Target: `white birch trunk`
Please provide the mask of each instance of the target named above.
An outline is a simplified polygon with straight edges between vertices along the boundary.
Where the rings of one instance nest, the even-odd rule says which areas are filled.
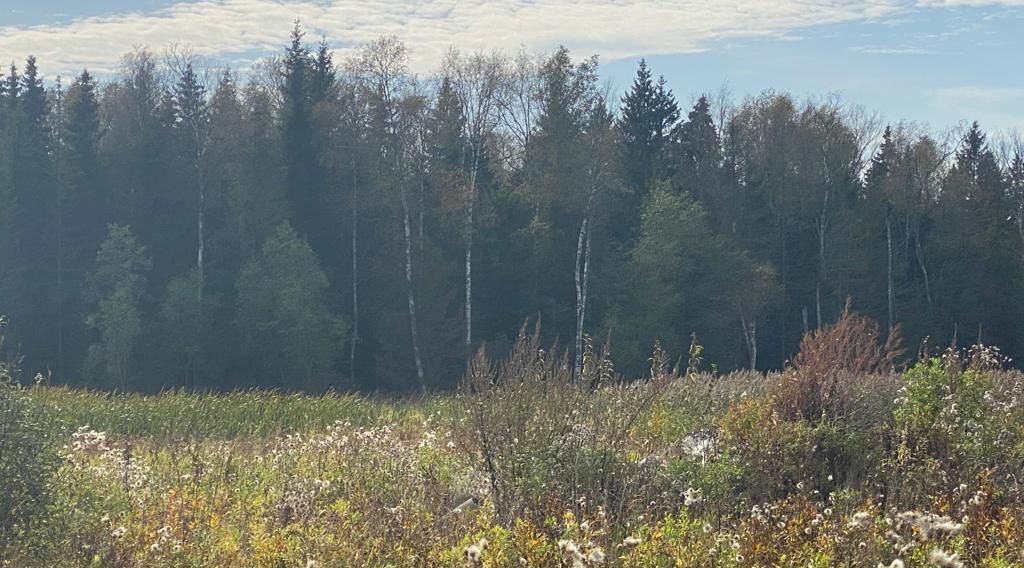
[[[757,332],[756,321],[748,320],[745,316],[741,316],[741,325],[744,337],[744,340],[748,356],[749,366],[750,370],[756,370],[757,360]]]
[[[472,254],[474,235],[474,220],[476,193],[476,181],[479,158],[479,150],[474,146],[470,176],[468,203],[466,209],[465,227],[466,235],[464,264],[465,278],[465,315],[465,355],[467,362],[472,356],[472,307],[473,303],[472,294],[473,275],[472,270]]]
[[[414,290],[413,273],[412,241],[410,215],[405,187],[403,185],[400,192],[403,215],[403,219],[405,246],[405,273],[407,288],[407,297],[412,346],[418,383],[422,391],[426,393],[426,387],[418,339],[418,329],[416,317],[416,307]]]
[[[582,364],[584,311],[585,307],[583,275],[583,269],[584,243],[587,236],[589,219],[585,217],[579,230],[576,250],[574,275],[576,298],[576,329],[574,351],[573,379],[578,380],[581,374]]]

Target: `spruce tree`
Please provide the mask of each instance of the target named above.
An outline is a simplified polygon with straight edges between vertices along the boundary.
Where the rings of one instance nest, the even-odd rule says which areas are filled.
[[[622,160],[627,186],[641,196],[647,191],[651,182],[663,176],[665,167],[663,152],[679,119],[679,109],[674,96],[662,78],[655,82],[645,60],[641,60],[631,89],[623,97],[617,124],[622,142]]]
[[[98,249],[106,234],[107,210],[106,196],[102,190],[103,178],[98,148],[100,133],[100,108],[95,80],[87,71],[83,71],[68,88],[64,101],[63,123],[61,127],[59,178],[57,206],[57,228],[60,289],[58,293],[62,317],[61,325],[63,361],[54,370],[74,373],[67,363],[81,360],[87,346],[85,320],[86,307],[81,293],[92,265],[93,251]]]

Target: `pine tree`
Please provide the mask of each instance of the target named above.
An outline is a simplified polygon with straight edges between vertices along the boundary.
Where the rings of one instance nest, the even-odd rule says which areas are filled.
[[[20,77],[13,66],[8,80],[7,93],[15,98],[9,98],[12,135],[9,158],[9,180],[14,202],[13,225],[17,250],[11,269],[14,274],[14,294],[5,298],[12,303],[8,311],[17,339],[26,353],[25,368],[31,372],[45,371],[47,362],[55,360],[57,352],[57,285],[55,255],[56,233],[56,194],[53,181],[54,167],[51,151],[49,101],[34,58],[30,56]]]
[[[321,252],[321,234],[318,222],[321,205],[313,142],[314,137],[313,126],[312,92],[314,81],[314,61],[303,41],[305,35],[297,21],[291,33],[291,43],[286,50],[283,66],[282,96],[283,102],[281,117],[282,147],[285,170],[286,194],[290,202],[293,224],[296,230],[307,238],[315,251]]]
[[[699,200],[709,215],[713,226],[723,232],[735,219],[735,214],[730,211],[734,197],[726,193],[727,188],[723,181],[721,143],[711,115],[710,104],[706,96],[701,96],[689,113],[687,120],[679,125],[672,134],[671,148],[667,154],[671,157],[667,167],[672,173],[673,185],[680,190],[688,192]]]
[[[80,291],[85,287],[86,277],[92,266],[93,251],[98,250],[106,232],[107,210],[102,187],[102,174],[98,148],[100,133],[100,105],[97,97],[95,80],[87,71],[83,71],[70,86],[64,99],[61,137],[57,207],[57,251],[59,266],[58,300],[60,304],[61,322],[62,356],[54,370],[67,372],[65,361],[80,361],[87,347],[86,330],[83,324],[86,311]]]
[[[663,177],[665,173],[664,150],[679,119],[679,109],[674,96],[662,77],[655,83],[645,60],[641,60],[631,90],[624,95],[617,124],[622,142],[623,164],[627,185],[640,196],[635,205],[639,204],[652,181]]]
[[[311,103],[314,107],[323,101],[328,100],[336,86],[336,78],[337,72],[333,60],[333,55],[327,43],[326,38],[322,38],[312,64],[311,86],[310,91]]]
[[[1024,247],[1024,152],[1018,149],[1015,153],[1007,174],[1008,195],[1012,206],[1013,216],[1022,245]]]

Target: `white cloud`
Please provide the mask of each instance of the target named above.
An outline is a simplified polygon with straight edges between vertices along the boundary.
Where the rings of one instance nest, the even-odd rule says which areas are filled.
[[[877,55],[931,55],[936,52],[928,49],[917,47],[895,47],[873,46],[858,46],[851,49],[856,52]]]
[[[994,6],[1015,7],[1024,6],[1024,0],[917,0],[916,6],[925,8],[944,7],[973,7]]]
[[[930,105],[935,111],[954,120],[967,121],[979,120],[983,128],[1024,129],[1024,115],[1014,111],[1017,102],[1024,99],[1024,87],[1000,87],[977,85],[962,85],[933,89],[928,93],[927,98]]]
[[[313,37],[323,33],[340,52],[384,35],[396,34],[411,47],[413,67],[419,71],[430,71],[438,64],[444,51],[453,44],[463,50],[492,49],[515,50],[524,45],[533,50],[549,50],[562,43],[579,55],[598,53],[606,59],[701,51],[710,40],[749,37],[785,37],[795,31],[817,25],[877,19],[906,7],[906,0],[654,0],[635,2],[624,0],[421,0],[413,3],[384,0],[203,0],[179,3],[160,11],[82,18],[66,24],[25,27],[0,27],[0,53],[11,55],[35,53],[47,74],[69,74],[85,67],[102,74],[114,70],[121,55],[137,44],[159,49],[175,43],[189,46],[197,55],[227,57],[278,52],[286,42],[292,20],[300,17]]]

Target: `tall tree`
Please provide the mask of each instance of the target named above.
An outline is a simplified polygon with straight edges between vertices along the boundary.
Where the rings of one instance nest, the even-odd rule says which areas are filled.
[[[663,77],[655,81],[646,61],[641,59],[631,89],[623,96],[617,125],[622,144],[622,166],[626,183],[634,197],[627,203],[637,215],[642,202],[653,181],[667,177],[665,152],[680,116],[678,105],[672,92],[667,87]]]
[[[13,277],[14,291],[4,299],[12,304],[7,307],[14,334],[26,354],[25,367],[31,372],[46,372],[47,365],[56,360],[58,332],[56,302],[57,298],[56,265],[53,261],[56,241],[56,193],[53,181],[54,170],[51,139],[50,104],[34,57],[30,56],[26,61],[23,73],[19,75],[12,64],[7,87],[9,112],[8,181],[13,201],[14,262],[10,267]]]
[[[1012,161],[1008,169],[1007,178],[1008,194],[1013,207],[1013,218],[1023,247],[1024,245],[1024,152],[1017,150],[1014,154]]]
[[[319,97],[324,97],[332,86],[333,65],[325,45],[315,57],[304,43],[304,32],[297,21],[291,33],[291,42],[286,50],[281,69],[280,93],[282,102],[281,115],[281,149],[284,162],[286,194],[292,207],[291,216],[295,229],[306,236],[317,255],[325,255],[329,249],[328,219],[324,215],[324,176],[317,159],[316,136],[313,114]]]
[[[481,169],[484,165],[485,145],[498,124],[497,98],[501,80],[502,59],[496,54],[488,56],[480,53],[464,58],[455,51],[451,51],[446,64],[448,76],[442,86],[447,85],[457,97],[460,108],[457,113],[454,109],[445,109],[449,119],[459,120],[465,130],[461,138],[464,147],[461,155],[462,183],[459,189],[463,195],[455,197],[464,213],[462,230],[464,237],[464,292],[465,354],[467,362],[472,355],[473,337],[472,325],[473,317],[473,243],[476,205],[478,201],[478,180]],[[447,104],[452,101],[440,100]]]
[[[420,347],[420,333],[417,318],[416,283],[413,249],[412,213],[410,206],[410,183],[423,151],[421,135],[417,128],[417,113],[424,107],[420,98],[412,89],[413,85],[408,72],[408,55],[405,45],[394,37],[383,37],[364,46],[355,65],[370,97],[371,121],[377,152],[376,158],[379,180],[397,203],[401,232],[402,263],[405,283],[406,310],[412,356],[418,387],[425,392],[426,382]]]
[[[721,232],[732,231],[732,225],[736,222],[735,213],[731,211],[735,197],[727,193],[727,186],[723,180],[721,142],[711,114],[710,102],[706,96],[701,96],[689,113],[686,121],[680,124],[673,132],[672,143],[667,153],[670,158],[668,166],[672,171],[673,186],[688,192],[700,201],[707,212],[714,227]]]
[[[87,323],[99,333],[99,341],[91,348],[87,364],[96,376],[102,368],[112,385],[122,389],[127,388],[133,379],[132,356],[142,329],[142,317],[140,305],[145,286],[146,274],[151,266],[151,262],[143,246],[137,242],[129,227],[111,224],[108,228],[108,235],[96,255],[95,267],[90,276],[86,293],[94,311],[88,316]]]
[[[307,243],[287,224],[282,224],[264,244],[259,255],[244,267],[238,281],[238,328],[250,354],[260,354],[253,369],[267,384],[289,387],[311,388],[329,383],[333,357],[346,332],[345,323],[330,312],[327,301],[328,281],[315,255]],[[293,382],[299,376],[302,382]]]
[[[86,277],[92,266],[92,252],[98,249],[106,234],[107,206],[102,188],[102,174],[98,148],[100,136],[100,108],[95,79],[86,71],[82,71],[68,89],[63,100],[63,109],[58,142],[58,194],[56,202],[57,267],[60,350],[56,367],[59,379],[65,379],[64,347],[67,342],[72,360],[79,360],[84,346],[84,326],[85,310],[80,292],[85,286]]]

